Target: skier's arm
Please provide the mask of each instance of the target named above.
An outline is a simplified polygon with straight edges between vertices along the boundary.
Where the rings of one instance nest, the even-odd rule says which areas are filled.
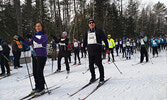
[[[86,31],[83,44],[83,48],[85,48],[87,45],[87,33]]]
[[[24,39],[24,41],[22,41],[23,44],[27,46],[33,45],[32,44],[32,40],[30,41],[28,41]]]

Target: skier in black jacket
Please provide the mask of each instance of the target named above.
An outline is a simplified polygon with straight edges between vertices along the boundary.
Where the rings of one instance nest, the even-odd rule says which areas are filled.
[[[61,60],[63,56],[65,59],[65,61],[67,73],[69,73],[70,69],[68,61],[68,55],[69,57],[68,51],[68,47],[69,39],[67,37],[67,32],[63,32],[62,35],[63,36],[59,39],[58,40],[55,36],[54,38],[56,43],[57,42],[59,44],[59,48],[58,61],[58,68],[56,72],[60,72],[61,70]]]
[[[102,64],[102,60],[101,55],[102,51],[101,47],[102,49],[102,39],[106,45],[107,51],[108,49],[108,44],[107,39],[103,31],[102,30],[95,27],[95,21],[93,19],[89,19],[88,24],[89,22],[89,30],[85,33],[84,42],[84,49],[87,46],[89,58],[89,67],[91,74],[91,78],[90,83],[94,82],[96,79],[94,65],[95,63],[98,66],[100,74],[100,83],[104,81],[104,68]]]
[[[7,43],[0,38],[0,65],[1,65],[1,71],[2,73],[0,74],[0,76],[2,76],[5,75],[5,67],[6,67],[6,70],[7,70],[7,76],[9,76],[10,75],[10,68],[9,67],[8,61],[9,61],[9,53],[10,53],[10,49]],[[4,66],[6,66],[4,67]]]

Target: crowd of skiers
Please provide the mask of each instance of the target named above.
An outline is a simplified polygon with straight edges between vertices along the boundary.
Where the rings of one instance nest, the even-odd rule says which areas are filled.
[[[137,38],[129,38],[125,37],[121,38],[117,38],[115,39],[109,34],[106,36],[104,32],[100,29],[99,29],[95,26],[95,22],[93,19],[89,19],[88,22],[89,29],[85,32],[85,37],[80,40],[82,41],[80,41],[76,38],[71,42],[69,41],[67,32],[62,32],[61,37],[62,38],[58,38],[55,36],[50,36],[52,37],[51,46],[52,52],[55,57],[54,59],[57,60],[57,70],[54,72],[60,72],[61,70],[61,60],[63,57],[65,62],[67,73],[70,73],[70,67],[69,63],[71,63],[71,54],[73,51],[74,55],[74,65],[79,64],[79,66],[82,62],[81,63],[81,58],[86,58],[87,55],[89,59],[89,68],[91,73],[91,77],[90,81],[91,83],[95,81],[96,79],[94,64],[99,68],[100,78],[99,84],[100,82],[101,84],[104,80],[104,68],[102,62],[102,60],[107,58],[108,62],[113,61],[111,62],[115,62],[115,61],[114,57],[122,55],[122,58],[128,59],[127,60],[132,58],[131,56],[138,51],[140,51],[141,55],[140,59],[140,63],[142,63],[144,59],[145,56],[146,58],[146,62],[150,61],[149,60],[149,51],[153,53],[154,58],[156,53],[158,57],[158,51],[167,49],[167,36],[160,36],[158,37],[152,36],[151,39],[148,39],[144,32],[141,32],[139,37]],[[43,73],[45,64],[48,56],[47,52],[47,48],[48,38],[44,25],[41,23],[36,23],[35,28],[35,34],[33,35],[27,34],[26,37],[28,40],[20,36],[15,35],[11,45],[14,58],[14,68],[18,68],[23,66],[20,66],[20,64],[19,60],[20,60],[21,51],[24,51],[24,47],[28,47],[31,46],[32,56],[33,74],[35,83],[35,87],[32,92],[33,93],[38,93],[36,94],[43,92],[45,88],[45,80],[44,75]],[[7,71],[7,75],[10,75],[9,58],[10,49],[7,43],[0,38],[0,61],[2,73],[0,75],[5,75],[5,66]],[[114,55],[114,52],[116,52],[116,55]]]

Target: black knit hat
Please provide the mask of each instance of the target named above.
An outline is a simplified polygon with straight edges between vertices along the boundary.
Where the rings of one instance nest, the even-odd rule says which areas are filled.
[[[90,18],[88,21],[88,24],[91,20],[94,24],[95,23],[94,19]]]

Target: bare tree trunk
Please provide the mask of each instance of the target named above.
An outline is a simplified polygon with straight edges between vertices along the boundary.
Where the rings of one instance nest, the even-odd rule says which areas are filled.
[[[28,12],[27,10],[28,15],[27,13],[28,19],[28,23],[29,25],[28,30],[31,34],[33,31],[32,26],[33,28],[32,21],[32,12],[31,14],[32,9],[32,5],[30,4],[32,4],[32,0],[27,0],[27,8]]]
[[[22,25],[22,17],[20,4],[20,0],[14,0],[15,10],[16,8],[16,13],[17,27],[17,34],[21,36],[23,36]]]
[[[62,26],[61,17],[61,13],[60,4],[59,0],[57,0],[58,6],[58,8],[59,20],[58,19],[59,23],[60,33],[62,33]]]

